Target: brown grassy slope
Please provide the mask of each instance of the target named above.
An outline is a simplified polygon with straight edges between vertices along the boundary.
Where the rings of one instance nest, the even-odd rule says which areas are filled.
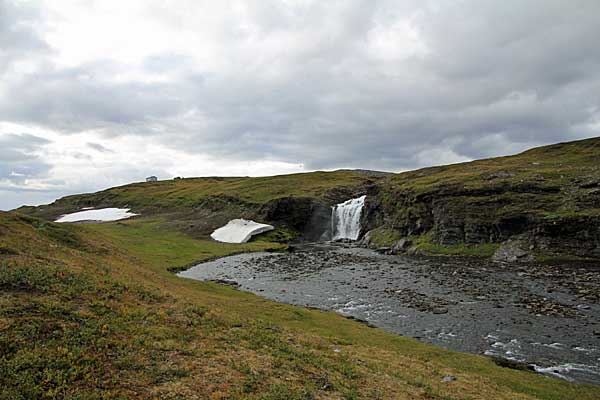
[[[199,241],[184,239],[180,233],[146,229],[147,237],[143,242],[129,231],[128,225],[64,226],[10,213],[0,213],[0,399],[56,398],[67,399],[83,398],[262,399],[560,399],[591,399],[600,396],[598,387],[577,386],[529,373],[499,368],[485,358],[442,350],[409,339],[375,330],[333,314],[278,304],[225,287],[180,279],[167,272],[170,249],[177,243],[189,246],[177,262],[189,262],[224,249],[210,250]],[[442,377],[449,374],[458,378],[455,382],[441,383]]]

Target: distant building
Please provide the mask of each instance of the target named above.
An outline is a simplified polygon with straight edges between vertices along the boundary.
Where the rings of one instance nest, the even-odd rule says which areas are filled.
[[[146,182],[157,182],[158,178],[155,176],[151,176],[146,178]]]

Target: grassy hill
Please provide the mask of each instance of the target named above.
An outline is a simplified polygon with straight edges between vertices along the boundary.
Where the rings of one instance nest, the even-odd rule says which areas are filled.
[[[384,178],[385,174],[369,171],[345,171],[317,172],[266,177],[216,177],[176,179],[164,181],[136,183],[110,189],[95,193],[67,196],[45,206],[18,208],[19,212],[53,221],[62,214],[78,211],[85,207],[126,207],[154,221],[159,218],[167,229],[174,229],[191,235],[197,238],[207,238],[212,231],[234,218],[245,218],[272,223],[281,229],[273,237],[290,238],[304,233],[311,215],[318,212],[330,217],[329,206],[364,192]]]
[[[541,256],[566,256],[584,258],[600,258],[600,138],[590,139],[536,148],[516,155],[423,169],[394,175],[382,182],[379,196],[372,206],[380,222],[373,236],[377,246],[391,245],[401,237],[412,239],[416,249],[431,253],[491,255],[500,243],[515,237],[523,241],[525,246]]]
[[[402,238],[409,239],[410,251],[430,254],[490,256],[507,240],[529,259],[600,259],[600,137],[532,149],[520,154],[388,175],[366,171],[352,171],[318,172],[255,178],[198,178],[131,184],[95,193],[64,197],[47,206],[19,208],[19,212],[51,220],[65,213],[77,211],[84,207],[127,207],[153,220],[161,218],[166,228],[180,231],[198,238],[206,238],[210,232],[230,219],[243,217],[272,223],[281,228],[278,237],[282,240],[304,234],[313,215],[321,215],[320,224],[325,224],[330,205],[367,193],[367,207],[363,215],[363,227],[372,231],[367,240],[374,247],[392,246]]]
[[[259,178],[197,178],[133,184],[91,194],[69,196],[43,207],[22,207],[18,213],[0,213],[0,399],[60,398],[281,399],[591,399],[600,397],[599,387],[574,385],[528,372],[500,368],[487,358],[443,350],[371,328],[331,313],[282,305],[220,285],[180,279],[169,271],[197,262],[242,251],[282,250],[284,241],[299,233],[311,214],[328,211],[330,205],[368,192],[363,221],[371,246],[391,245],[402,238],[409,239],[413,252],[489,256],[505,242],[516,240],[539,257],[562,256],[598,259],[600,246],[600,138],[533,149],[517,155],[388,175],[359,171],[320,172]],[[279,231],[242,246],[209,241],[207,233],[234,216],[276,221]],[[115,223],[64,225],[48,222],[60,215],[87,207],[129,207],[143,216]],[[445,375],[457,376],[456,382],[441,382]]]
[[[204,399],[598,399],[600,388],[574,385],[532,373],[500,368],[487,358],[448,351],[374,329],[335,314],[279,304],[223,286],[176,278],[168,268],[241,250],[277,249],[281,245],[259,241],[239,246],[197,240],[178,231],[166,229],[159,221],[131,221],[92,225],[60,225],[21,214],[0,212],[0,399],[96,399],[121,398]],[[452,382],[441,382],[447,374],[458,378]]]
[[[62,198],[47,206],[33,207],[22,207],[19,211],[47,219],[54,219],[64,213],[79,211],[82,207],[127,206],[137,212],[154,214],[161,213],[185,212],[202,207],[218,209],[219,205],[227,203],[229,207],[239,206],[243,208],[257,208],[273,200],[289,197],[311,197],[328,202],[340,196],[336,193],[349,194],[382,179],[382,175],[358,171],[344,171],[304,173],[266,177],[215,177],[176,179],[153,182],[141,182],[113,188],[95,193],[69,196]]]

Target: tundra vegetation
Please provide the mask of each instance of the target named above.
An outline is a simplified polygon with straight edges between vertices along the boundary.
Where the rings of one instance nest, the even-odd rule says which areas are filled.
[[[597,249],[600,181],[600,140],[594,139],[536,149],[514,156],[391,175],[351,171],[323,172],[263,178],[200,178],[132,184],[97,193],[66,197],[44,207],[23,207],[16,212],[0,213],[0,399],[176,398],[248,399],[596,399],[600,394],[598,387],[574,384],[529,372],[500,367],[486,357],[449,351],[375,329],[332,313],[275,303],[222,285],[177,278],[172,272],[197,262],[244,251],[281,251],[289,240],[302,234],[301,213],[270,221],[279,229],[244,244],[217,243],[208,239],[209,232],[229,217],[277,216],[290,205],[301,205],[303,212],[330,205],[362,193],[370,194],[364,221],[377,245],[389,245],[408,237],[415,252],[488,257],[508,238],[516,237],[532,246],[536,256],[594,258]],[[68,225],[49,222],[62,214],[88,207],[127,207],[143,215],[119,222]],[[561,247],[553,244],[562,234],[565,240]]]

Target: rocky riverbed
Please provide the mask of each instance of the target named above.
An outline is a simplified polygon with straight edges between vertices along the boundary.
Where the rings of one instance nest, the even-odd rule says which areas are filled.
[[[181,277],[225,283],[282,302],[336,311],[392,332],[417,338],[426,342],[456,350],[482,354],[509,361],[514,366],[534,369],[541,373],[577,382],[600,384],[600,266],[560,264],[554,265],[511,265],[471,259],[417,258],[383,255],[347,244],[303,245],[294,252],[281,254],[261,253],[237,255],[202,264],[180,273]]]

